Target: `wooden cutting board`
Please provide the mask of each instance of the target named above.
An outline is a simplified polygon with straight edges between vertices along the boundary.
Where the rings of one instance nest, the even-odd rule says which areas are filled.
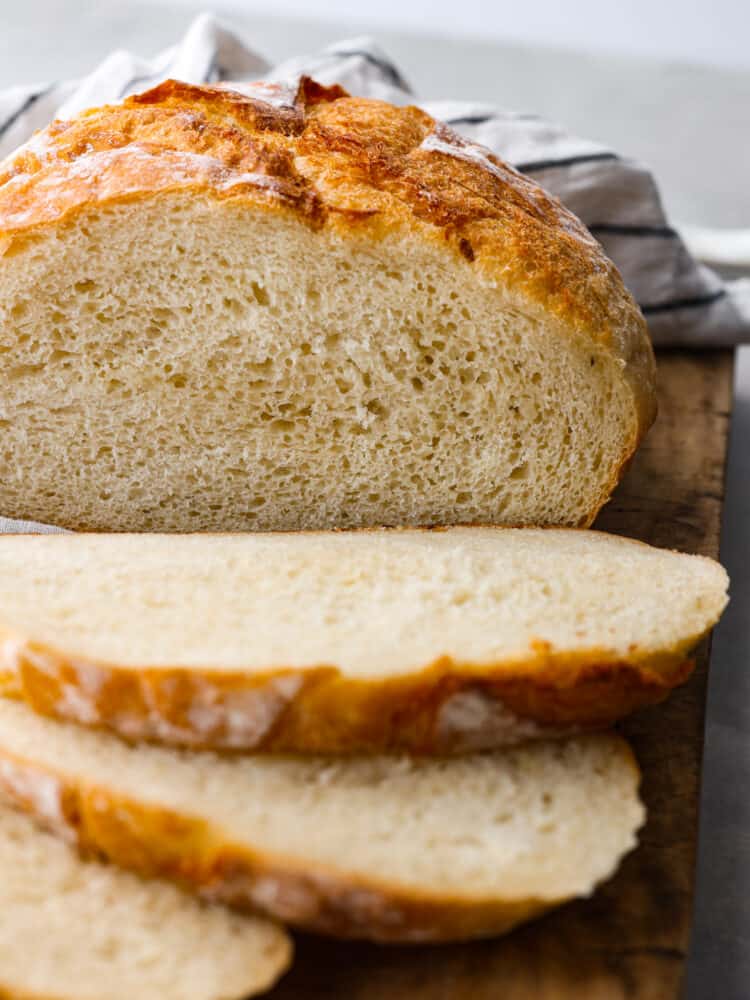
[[[698,653],[697,668],[689,682],[662,705],[640,712],[620,727],[633,744],[643,771],[642,793],[649,815],[637,850],[627,858],[618,874],[590,900],[573,903],[503,939],[442,947],[387,947],[298,936],[295,967],[270,996],[275,1000],[590,1000],[672,1000],[679,997],[691,924],[704,715],[709,650],[707,642]],[[731,352],[668,352],[659,357],[660,415],[614,498],[595,526],[662,546],[713,556],[718,556],[726,453],[732,396],[733,359]]]

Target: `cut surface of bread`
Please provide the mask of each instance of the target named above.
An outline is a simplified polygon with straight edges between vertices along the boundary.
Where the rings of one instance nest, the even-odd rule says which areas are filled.
[[[4,688],[25,696],[38,712],[113,729],[126,738],[213,749],[344,752],[398,748],[430,752],[451,752],[496,746],[577,726],[602,726],[640,704],[657,701],[690,672],[689,651],[718,618],[726,602],[727,575],[717,563],[589,530],[472,528],[220,535],[61,535],[0,537],[0,666]]]
[[[0,440],[5,472],[0,481],[1,514],[89,530],[246,530],[475,522],[589,524],[607,498],[654,415],[654,362],[644,321],[612,264],[580,222],[533,182],[415,108],[399,108],[302,81],[297,91],[244,85],[244,92],[168,82],[148,93],[53,124],[0,166],[0,349],[3,359]]]
[[[614,871],[621,857],[633,847],[644,813],[637,794],[639,772],[626,742],[610,733],[534,744],[497,753],[433,759],[398,756],[349,757],[236,757],[126,745],[112,736],[37,717],[23,704],[0,700],[0,788],[57,832],[145,875],[172,877],[218,901],[259,908],[289,923],[328,933],[398,941],[462,938],[498,933],[566,899],[588,894]]]
[[[236,914],[217,906],[204,904],[164,881],[147,881],[100,862],[81,860],[73,848],[39,829],[32,820],[0,802],[0,995],[7,1000],[240,1000],[269,988],[290,963],[291,945],[284,930],[261,918]]]

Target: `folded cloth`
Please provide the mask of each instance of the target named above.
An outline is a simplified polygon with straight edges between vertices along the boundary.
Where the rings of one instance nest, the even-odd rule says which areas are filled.
[[[66,530],[52,525],[48,525],[33,521],[0,517],[0,534],[60,533],[67,533]]]
[[[345,39],[311,55],[295,58],[273,67],[208,13],[196,18],[180,42],[148,61],[121,50],[114,52],[86,77],[42,86],[14,87],[0,93],[0,158],[8,155],[53,118],[66,118],[90,106],[116,102],[171,77],[193,83],[264,79],[289,81],[305,73],[324,84],[339,83],[353,94],[386,100],[396,104],[416,103],[474,142],[481,143],[554,194],[585,223],[617,265],[626,284],[642,308],[656,346],[718,347],[750,342],[750,279],[727,282],[692,257],[677,231],[668,224],[655,180],[647,167],[596,142],[574,136],[534,114],[501,110],[482,102],[418,101],[398,67],[368,38]],[[57,530],[40,525],[0,518],[0,532]]]

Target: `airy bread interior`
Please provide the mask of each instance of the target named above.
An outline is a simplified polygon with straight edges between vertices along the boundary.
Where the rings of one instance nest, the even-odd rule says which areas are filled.
[[[287,966],[292,948],[283,930],[260,918],[246,917],[199,902],[165,882],[145,881],[105,864],[81,861],[72,848],[35,828],[31,820],[0,804],[0,996],[60,1000],[239,1000],[269,987]]]
[[[555,651],[599,652],[603,662],[655,657],[669,653],[675,660],[716,621],[726,602],[727,577],[721,566],[708,559],[661,550],[604,533],[554,529],[456,528],[438,531],[420,530],[248,535],[170,535],[6,536],[0,538],[0,626],[7,636],[44,644],[63,656],[118,666],[211,669],[245,672],[335,665],[347,676],[384,679],[422,669],[447,655],[460,665],[500,663],[531,655],[542,641]]]
[[[586,524],[607,497],[638,436],[637,406],[616,352],[515,298],[438,243],[397,234],[373,239],[315,232],[292,216],[187,192],[98,207],[55,229],[14,239],[1,258],[0,311],[3,393],[0,401],[1,513],[87,530],[247,530],[473,522]]]
[[[416,759],[403,756],[374,756],[369,758],[275,757],[228,758],[147,747],[130,747],[113,737],[37,717],[22,704],[0,702],[0,755],[21,759],[42,775],[58,775],[65,784],[105,790],[100,811],[123,798],[181,818],[153,826],[155,839],[174,837],[187,873],[212,851],[247,850],[259,879],[272,862],[300,887],[319,874],[343,885],[412,895],[415,899],[482,901],[559,900],[588,893],[614,870],[621,856],[632,848],[644,813],[637,794],[639,773],[627,746],[618,736],[606,735],[536,744],[499,753],[447,759]],[[36,795],[40,811],[50,813],[49,797]],[[273,912],[277,895],[269,890],[264,900]],[[187,836],[191,822],[200,824],[200,836]],[[35,798],[29,786],[19,788],[27,802]],[[54,802],[48,819],[56,820]]]

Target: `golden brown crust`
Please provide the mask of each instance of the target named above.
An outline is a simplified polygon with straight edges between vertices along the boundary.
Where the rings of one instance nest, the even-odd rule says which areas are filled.
[[[124,667],[83,660],[6,633],[0,651],[0,694],[24,698],[39,714],[111,730],[132,742],[149,741],[179,747],[233,751],[355,753],[403,750],[421,754],[446,754],[492,748],[527,740],[604,727],[640,707],[660,701],[689,676],[693,665],[684,652],[694,643],[644,656],[634,649],[630,658],[617,660],[604,651],[568,652],[552,650],[547,643],[537,641],[530,655],[515,660],[482,665],[460,664],[445,656],[418,672],[388,679],[358,679],[345,676],[336,666],[323,666],[305,670],[279,669],[249,676],[234,671]]]
[[[240,910],[259,911],[291,925],[334,936],[391,942],[452,941],[500,934],[565,900],[539,900],[465,899],[437,893],[429,896],[395,885],[343,876],[320,865],[253,851],[228,839],[221,830],[200,818],[137,802],[109,789],[13,756],[0,747],[0,790],[54,833],[76,844],[84,855],[104,858],[145,877],[165,878],[212,901],[224,903]]]
[[[0,983],[0,1000],[70,1000],[70,998],[57,995],[30,993],[26,991],[20,991],[14,987],[4,986]]]
[[[30,993],[27,991],[22,991],[18,988],[0,983],[0,1000],[70,1000],[70,998],[62,995],[57,995],[53,996],[49,994]]]
[[[309,226],[335,230],[342,238],[377,240],[396,231],[414,239],[437,241],[453,250],[458,261],[469,264],[483,283],[503,288],[559,326],[561,335],[580,335],[622,359],[636,409],[631,452],[655,417],[654,361],[645,323],[613,264],[582,224],[556,200],[487,150],[466,141],[416,107],[395,107],[380,101],[349,97],[340,87],[325,88],[303,77],[295,93],[281,85],[194,86],[170,80],[119,105],[93,109],[70,121],[56,121],[0,166],[0,252],[78,213],[118,201],[149,198],[181,190],[273,212],[290,212]]]

